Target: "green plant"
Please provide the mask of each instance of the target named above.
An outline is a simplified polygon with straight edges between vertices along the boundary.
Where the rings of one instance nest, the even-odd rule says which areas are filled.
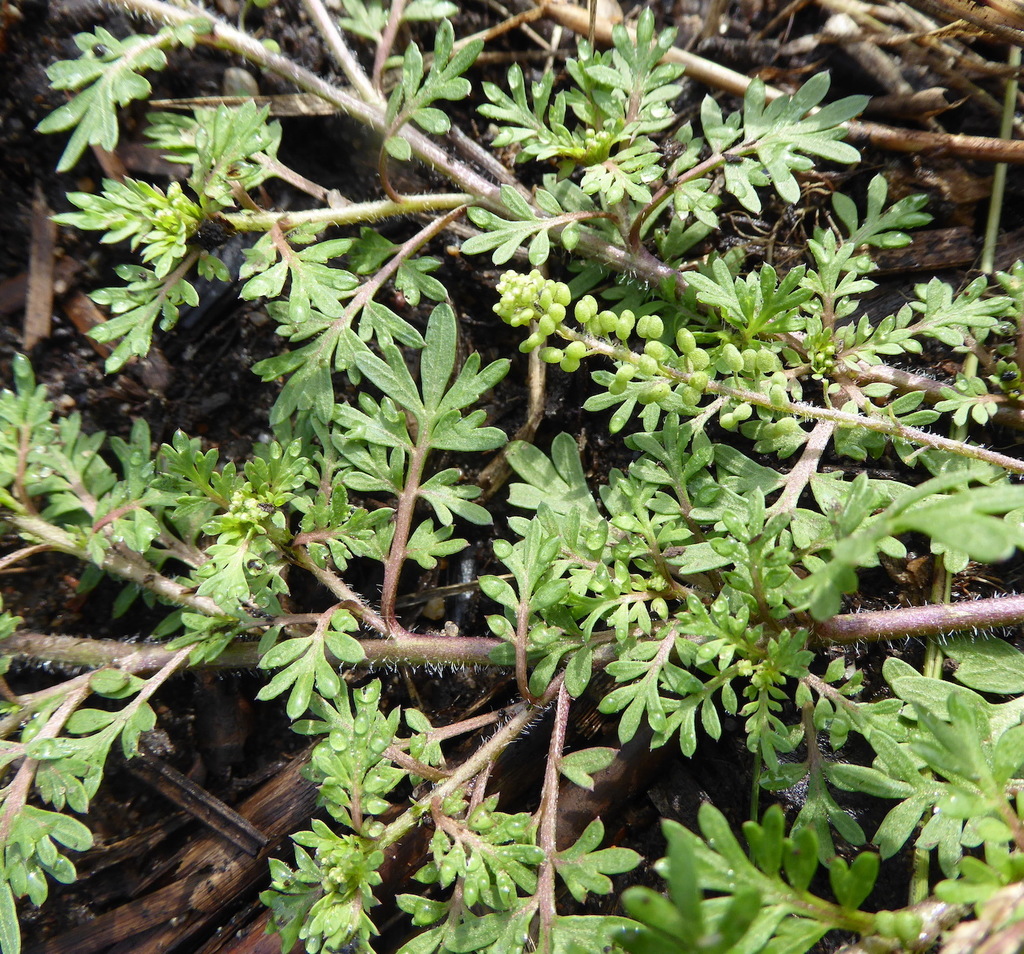
[[[445,103],[465,99],[482,41],[458,44],[447,20],[436,25],[430,66],[415,41],[393,59],[394,29],[381,4],[348,4],[339,30],[376,44],[377,63],[397,76],[390,95],[360,68],[334,24],[325,36],[354,91],[340,89],[197,7],[124,0],[119,5],[160,25],[154,33],[118,40],[101,28],[76,38],[82,57],[52,67],[51,82],[75,96],[43,123],[44,131],[73,130],[61,168],[71,168],[89,144],[116,145],[118,106],[151,93],[143,72],[164,68],[168,49],[207,44],[277,73],[381,135],[379,169],[389,197],[286,212],[261,209],[248,192],[289,173],[276,157],[282,129],[255,105],[152,117],[153,144],[190,170],[184,183],[106,182],[99,194],[74,193],[58,222],[128,243],[144,264],[119,266],[120,285],[95,293],[114,315],[94,336],[116,343],[107,370],[118,371],[199,299],[190,274],[227,278],[228,266],[203,239],[203,228],[258,235],[237,275],[243,300],[264,300],[282,338],[295,346],[253,367],[264,382],[285,379],[270,418],[275,434],[240,465],[181,432],[157,449],[141,420],[127,438],[84,433],[78,416],[60,418],[24,358],[15,360],[13,388],[0,394],[0,501],[5,525],[26,542],[4,565],[49,548],[126,582],[119,612],[139,597],[164,609],[165,654],[108,662],[78,649],[90,672],[4,702],[0,948],[19,951],[15,897],[45,901],[48,881],[75,878],[68,851],[89,847],[89,830],[69,814],[89,807],[113,744],[130,757],[156,718],[149,699],[174,673],[190,667],[249,664],[267,672],[260,700],[280,699],[297,732],[317,739],[309,767],[327,814],[296,835],[293,864],[275,858],[264,899],[283,944],[335,952],[372,943],[383,859],[423,826],[432,833],[415,877],[423,889],[398,897],[412,929],[401,953],[521,950],[805,951],[830,931],[854,932],[889,950],[929,946],[935,929],[920,905],[879,912],[869,906],[879,855],[841,853],[869,839],[840,801],[849,790],[896,802],[871,838],[886,858],[906,848],[936,852],[944,876],[936,896],[979,908],[1020,877],[1024,837],[1017,800],[1023,763],[1021,653],[997,639],[946,643],[959,684],[926,676],[894,658],[883,669],[891,697],[862,700],[862,672],[828,647],[876,635],[875,614],[845,611],[863,571],[907,554],[907,534],[919,534],[949,573],[1009,558],[1024,542],[1024,462],[938,430],[971,420],[1023,422],[1006,340],[1020,333],[1021,268],[958,292],[935,280],[918,286],[899,312],[874,322],[861,314],[861,297],[873,288],[870,249],[900,247],[927,218],[918,195],[889,203],[885,178],[873,177],[860,204],[838,192],[796,266],[748,268],[736,253],[690,257],[720,227],[723,196],[752,212],[801,199],[801,179],[819,161],[854,163],[842,126],[864,107],[863,96],[828,102],[827,74],[772,102],[754,81],[739,111],[726,114],[710,95],[692,122],[676,122],[681,69],[661,61],[674,35],[657,32],[649,10],[604,53],[581,43],[565,90],[510,69],[507,89],[485,82],[483,115],[498,124],[494,142],[541,166],[535,191],[477,152],[499,187],[429,135],[449,132]],[[618,739],[694,753],[700,738],[720,739],[725,716],[740,720],[758,790],[805,792],[788,830],[780,808],[752,809],[743,850],[720,811],[705,805],[698,832],[666,823],[668,899],[646,887],[628,890],[624,916],[585,914],[564,901],[615,891],[611,878],[640,863],[634,849],[607,845],[596,817],[565,847],[556,838],[564,784],[589,789],[617,755],[609,746],[565,750],[570,711],[589,693],[616,723]],[[455,464],[493,451],[512,465],[511,516],[492,550],[506,572],[480,576],[490,633],[419,633],[399,610],[405,569],[432,567],[465,549],[471,528],[491,525],[494,504]],[[547,452],[488,423],[483,400],[524,362],[538,377],[547,363],[571,374],[592,367],[587,411],[604,412],[632,459],[597,483],[589,478],[572,435],[555,435]],[[504,265],[524,247],[532,269],[505,272],[493,311],[524,338],[508,359],[457,358],[460,329],[438,259],[419,253],[463,214],[478,228],[461,249]],[[436,727],[423,710],[390,704],[376,678],[352,688],[340,672],[382,665],[507,667],[517,697],[488,716]],[[495,759],[550,707],[554,717],[536,811],[504,811],[486,785]],[[888,639],[1020,623],[1021,600],[905,609],[885,616]],[[990,346],[994,374],[949,385],[900,377],[884,362],[921,353],[925,341],[959,353]],[[388,168],[414,157],[430,165],[458,191],[400,196]],[[893,451],[905,467],[905,480],[822,469],[827,448],[857,463]],[[399,245],[374,229],[380,218],[417,215],[428,221]],[[331,596],[304,614],[285,609],[302,576]],[[454,767],[442,743],[495,725]],[[0,621],[9,654],[34,651],[7,614]],[[409,22],[452,15],[448,3],[406,6]],[[359,567],[380,572],[380,600],[358,595]],[[854,734],[872,754],[854,765],[834,757]],[[380,299],[390,281],[409,310]],[[811,887],[820,863],[828,868],[828,888]],[[566,283],[544,275],[564,263]]]

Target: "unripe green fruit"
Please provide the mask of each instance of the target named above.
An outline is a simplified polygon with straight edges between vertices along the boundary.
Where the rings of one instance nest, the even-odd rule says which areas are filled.
[[[744,403],[737,406],[732,412],[738,421],[746,421],[751,417],[753,413],[752,405]]]
[[[657,339],[661,337],[664,331],[664,324],[661,318],[656,315],[645,315],[639,319],[636,330],[639,336],[646,339]]]
[[[580,366],[580,360],[567,355],[560,361],[559,365],[562,370],[568,373],[572,373],[578,370]]]
[[[722,348],[720,353],[721,361],[725,368],[733,373],[737,373],[743,370],[743,359],[738,349],[731,343],[726,343]]]
[[[709,384],[709,375],[705,372],[694,372],[690,375],[689,386],[699,392],[704,392]]]
[[[754,372],[756,368],[757,351],[748,348],[743,350],[742,354],[743,368],[743,372],[749,374]]]
[[[560,282],[553,283],[554,302],[564,308],[568,308],[571,302],[571,293],[567,284]]]
[[[540,358],[545,362],[552,364],[561,362],[565,356],[561,349],[553,347],[543,347],[539,353]]]
[[[574,315],[577,321],[586,326],[597,317],[598,311],[597,303],[593,296],[586,295],[575,304]]]
[[[624,310],[618,317],[614,331],[615,335],[622,341],[626,341],[632,332],[635,324],[635,319],[633,313],[628,310]]]
[[[537,331],[544,336],[552,334],[558,325],[556,321],[551,315],[545,314],[539,318]]]
[[[697,349],[688,355],[688,360],[691,367],[694,371],[700,371],[705,370],[711,365],[711,359],[709,353],[703,350]]]
[[[763,374],[769,374],[778,369],[779,364],[777,355],[765,348],[757,352],[756,363],[756,370]]]
[[[606,334],[610,334],[616,329],[618,322],[618,316],[613,312],[609,310],[604,310],[598,315],[599,327],[601,333]]]
[[[644,353],[658,361],[663,361],[670,356],[669,349],[659,341],[653,340],[645,342]]]
[[[657,360],[647,354],[641,356],[637,364],[638,370],[644,375],[649,377],[657,374],[658,370],[658,365]]]
[[[546,311],[546,314],[552,318],[556,323],[560,324],[564,321],[566,314],[566,307],[556,302],[555,302],[550,305]]]
[[[676,344],[680,353],[684,355],[689,356],[697,350],[696,338],[688,329],[682,328],[676,332]]]
[[[730,431],[735,430],[739,423],[734,412],[726,411],[719,414],[719,423],[725,430]]]
[[[623,365],[617,370],[613,381],[609,387],[609,392],[613,395],[619,395],[625,392],[628,382],[635,376],[635,370],[633,366],[629,365]]]
[[[775,428],[779,434],[787,436],[794,435],[802,430],[798,421],[794,418],[786,417],[775,422]]]
[[[578,361],[586,355],[588,350],[586,345],[583,341],[573,340],[564,348],[566,356],[574,359]]]
[[[646,405],[657,403],[666,399],[671,395],[671,388],[667,381],[662,380],[658,381],[649,382],[637,396],[640,403]]]
[[[694,388],[688,385],[685,385],[678,389],[677,393],[681,401],[688,406],[696,406],[699,402],[702,395]]]

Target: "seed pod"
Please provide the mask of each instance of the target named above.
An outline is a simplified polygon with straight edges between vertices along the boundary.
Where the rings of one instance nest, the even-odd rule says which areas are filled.
[[[735,373],[740,373],[743,369],[743,358],[737,347],[733,344],[727,342],[722,348],[720,353],[721,361],[727,370]]]
[[[696,340],[693,334],[688,329],[682,328],[676,332],[676,345],[681,354],[689,356],[697,350]]]

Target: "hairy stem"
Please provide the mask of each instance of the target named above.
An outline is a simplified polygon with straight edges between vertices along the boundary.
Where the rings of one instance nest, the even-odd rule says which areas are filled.
[[[1024,596],[1017,595],[965,601],[951,604],[929,604],[892,610],[866,612],[837,616],[814,625],[813,634],[817,642],[844,644],[856,642],[931,636],[961,632],[973,632],[1020,625],[1024,620]]]

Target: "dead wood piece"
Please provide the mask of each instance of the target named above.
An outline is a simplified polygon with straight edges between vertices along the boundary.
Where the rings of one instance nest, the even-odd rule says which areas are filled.
[[[64,313],[78,331],[84,335],[94,350],[102,357],[106,358],[112,350],[109,345],[97,341],[87,334],[91,329],[106,321],[106,317],[103,313],[84,292],[79,291],[72,294],[63,305]]]
[[[142,751],[138,758],[129,761],[126,766],[131,773],[154,787],[169,799],[249,855],[255,857],[268,841],[267,836],[241,815],[170,765],[149,752]]]
[[[185,848],[177,858],[176,871],[178,880],[140,899],[99,916],[88,923],[27,950],[27,954],[93,954],[114,945],[113,950],[144,954],[159,954],[178,947],[223,918],[224,910],[237,896],[256,887],[267,875],[267,860],[289,833],[301,826],[316,809],[316,788],[299,774],[308,757],[308,751],[290,763],[241,805],[238,812],[269,839],[256,857],[215,835],[204,835]]]
[[[560,788],[558,804],[557,847],[562,851],[575,843],[588,825],[596,818],[607,819],[610,813],[620,814],[629,802],[648,791],[672,754],[672,746],[665,745],[655,749],[651,748],[652,732],[645,727],[619,749],[614,759],[605,769],[593,773],[594,787],[588,790],[564,779]]]
[[[914,231],[912,244],[902,249],[880,250],[873,255],[876,268],[872,273],[872,277],[922,271],[933,272],[945,269],[969,267],[974,263],[979,253],[973,230],[965,225],[955,227]]]
[[[849,140],[854,143],[867,141],[879,148],[897,152],[954,155],[961,158],[992,162],[1024,163],[1024,142],[994,138],[930,132],[890,127],[875,123],[851,121],[846,124]],[[740,97],[744,95],[751,82],[748,76],[673,46],[665,55],[665,61],[683,64],[689,78]],[[548,0],[536,0],[553,20],[584,36],[587,26],[586,10],[567,3]],[[612,39],[612,24],[599,19],[595,33],[596,41],[608,46]],[[765,85],[765,97],[769,102],[785,94],[781,89]]]
[[[32,349],[37,343],[50,335],[54,297],[54,280],[55,270],[54,255],[57,230],[41,188],[37,183],[31,208],[29,264],[22,337],[22,346],[26,352]]]
[[[892,119],[909,119],[932,118],[944,112],[957,107],[963,103],[964,99],[951,103],[946,100],[947,90],[941,87],[930,87],[907,95],[899,94],[873,97],[865,110],[865,115],[882,116]]]

